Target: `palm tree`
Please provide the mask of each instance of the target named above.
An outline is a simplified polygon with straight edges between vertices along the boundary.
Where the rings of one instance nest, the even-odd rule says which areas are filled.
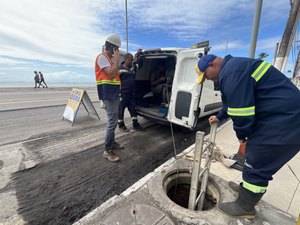
[[[261,52],[263,53],[261,53],[258,55],[259,59],[263,60],[265,58],[269,56],[267,53]]]

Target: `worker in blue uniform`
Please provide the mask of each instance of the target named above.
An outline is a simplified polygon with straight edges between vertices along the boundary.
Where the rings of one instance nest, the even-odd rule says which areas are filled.
[[[218,207],[220,211],[231,216],[247,218],[254,218],[256,212],[254,207],[260,200],[267,189],[268,183],[279,169],[298,153],[300,148],[300,92],[296,86],[282,73],[270,64],[259,59],[254,59],[228,56],[221,58],[214,55],[206,55],[199,59],[195,69],[199,76],[197,83],[201,83],[206,79],[218,81],[222,95],[223,109],[216,115],[209,118],[210,124],[229,117],[233,120],[233,126],[240,143],[247,143],[246,159],[244,164],[242,176],[243,180],[239,187],[239,194],[237,200],[233,202],[220,203]]]
[[[136,55],[136,59],[133,63],[133,55],[130,53],[125,54],[124,60],[119,67],[119,71],[121,84],[120,94],[121,92],[121,100],[119,106],[118,119],[118,123],[119,129],[123,130],[123,131],[127,132],[129,131],[124,122],[124,113],[126,106],[129,112],[132,119],[133,129],[141,131],[144,128],[139,124],[136,111],[135,89],[135,83],[136,73],[138,69],[142,67],[143,63],[142,59],[140,57],[142,51],[138,51]]]

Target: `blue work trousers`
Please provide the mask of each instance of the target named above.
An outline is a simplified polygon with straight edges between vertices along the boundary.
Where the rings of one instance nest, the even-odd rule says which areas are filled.
[[[131,93],[122,93],[121,96],[121,101],[119,105],[119,109],[118,118],[120,120],[124,120],[124,112],[126,107],[127,107],[130,114],[131,118],[135,118],[137,121],[136,116],[137,118],[136,107],[135,96]]]
[[[298,153],[300,149],[300,145],[263,145],[247,144],[246,158],[243,170],[243,180],[251,184],[264,187],[268,187],[268,182],[273,179],[272,176],[291,159]]]
[[[108,150],[112,149],[112,145],[114,141],[115,137],[115,130],[117,126],[118,118],[118,111],[120,99],[118,98],[112,100],[110,99],[103,100],[103,101],[107,115],[108,120],[107,125],[105,139],[105,149]]]

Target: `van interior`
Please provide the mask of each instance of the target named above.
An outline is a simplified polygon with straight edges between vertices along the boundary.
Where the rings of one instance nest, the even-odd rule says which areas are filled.
[[[141,56],[143,60],[143,66],[137,71],[136,78],[136,96],[137,112],[144,117],[159,119],[166,121],[162,118],[165,118],[168,112],[168,108],[171,95],[172,85],[175,70],[176,62],[176,52],[169,51],[167,52],[156,51],[152,52],[146,52]],[[156,85],[150,85],[156,80],[163,76],[165,79],[161,81]]]

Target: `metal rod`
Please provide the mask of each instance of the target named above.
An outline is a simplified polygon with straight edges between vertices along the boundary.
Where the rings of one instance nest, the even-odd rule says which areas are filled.
[[[203,146],[204,140],[204,132],[202,132],[198,131],[196,135],[196,140],[194,156],[192,172],[191,183],[190,189],[189,200],[188,208],[192,210],[194,210],[196,205],[195,202],[198,188],[199,180],[199,174],[201,163],[201,159]]]
[[[204,173],[203,174],[201,182],[201,187],[200,191],[201,193],[203,192],[204,194],[201,195],[198,204],[198,210],[201,211],[202,211],[204,205],[204,201],[205,195],[207,188],[209,173],[211,162],[211,157],[213,153],[213,151],[216,135],[218,123],[213,123],[211,126],[210,135],[209,140],[211,144],[209,145],[211,149],[211,151],[208,151],[207,155],[206,156],[206,160],[205,164],[206,164]]]

